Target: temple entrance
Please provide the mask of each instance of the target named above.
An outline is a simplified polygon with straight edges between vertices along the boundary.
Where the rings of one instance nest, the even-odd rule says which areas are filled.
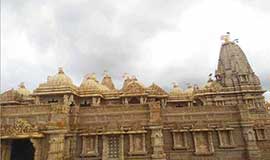
[[[11,160],[34,160],[34,156],[35,150],[32,143],[31,143],[30,139],[14,139],[16,140],[12,140],[11,149]]]

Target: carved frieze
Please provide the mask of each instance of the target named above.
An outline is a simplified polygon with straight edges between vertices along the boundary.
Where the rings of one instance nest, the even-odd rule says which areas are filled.
[[[23,135],[37,131],[37,127],[36,127],[31,124],[26,120],[22,119],[17,119],[14,124],[15,125],[9,126],[2,126],[1,133],[2,135],[9,136]]]
[[[70,107],[67,105],[52,105],[51,108],[51,112],[54,113],[60,114],[63,113],[69,113]]]

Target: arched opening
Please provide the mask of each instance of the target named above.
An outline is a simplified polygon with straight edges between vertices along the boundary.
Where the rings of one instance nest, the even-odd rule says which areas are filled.
[[[30,139],[15,139],[17,140],[12,140],[11,151],[11,160],[34,160],[34,156],[35,150],[32,143],[31,143]]]

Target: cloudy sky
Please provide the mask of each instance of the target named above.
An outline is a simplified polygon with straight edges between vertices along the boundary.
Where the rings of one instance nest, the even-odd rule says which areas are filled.
[[[269,43],[270,33],[270,0],[264,0],[56,0],[29,0],[25,1],[19,0],[3,0],[1,6],[1,90],[16,88],[20,82],[24,82],[28,88],[33,89],[37,87],[39,83],[46,81],[48,75],[56,74],[59,66],[63,67],[65,71],[72,79],[75,84],[79,85],[85,74],[95,72],[100,80],[104,70],[108,70],[119,89],[122,83],[122,75],[126,72],[135,76],[147,86],[154,82],[167,89],[171,87],[171,82],[178,82],[183,89],[187,83],[202,85],[207,81],[209,73],[214,73],[217,64],[221,42],[219,37],[229,30],[233,38],[239,38],[239,44],[246,54],[254,70],[260,78],[264,89],[270,90],[270,47]]]

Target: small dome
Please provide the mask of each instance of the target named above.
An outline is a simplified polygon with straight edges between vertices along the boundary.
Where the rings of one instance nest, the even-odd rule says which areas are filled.
[[[21,84],[20,82],[19,89],[18,87],[17,91],[20,95],[27,96],[28,96],[32,93],[27,89],[26,88],[23,82]]]
[[[173,83],[173,87],[170,92],[169,94],[172,96],[177,96],[183,93],[182,89],[181,89],[177,83]]]
[[[57,74],[53,76],[48,76],[47,84],[50,85],[71,85],[73,84],[71,78],[65,74],[62,67],[59,67],[59,70]]]
[[[123,76],[124,80],[122,88],[122,90],[126,90],[125,89],[127,86],[132,80],[130,76],[126,73],[125,72]]]
[[[222,88],[221,84],[216,81],[208,81],[207,84],[206,84],[201,88],[204,90],[210,89],[213,90],[218,90]]]
[[[10,90],[3,92],[5,93],[0,94],[0,104],[1,102],[10,101],[15,101],[20,100],[22,99],[22,95],[18,93],[19,92],[13,89],[10,89]]]
[[[104,92],[109,91],[111,90],[107,87],[101,84],[100,85],[96,79],[96,78],[95,74],[91,74],[93,75],[86,75],[85,79],[82,82],[80,86],[80,89],[83,90],[89,90],[95,92]]]
[[[115,90],[115,87],[111,77],[107,72],[108,71],[104,71],[104,77],[101,83],[101,84],[105,86],[111,90]]]
[[[194,92],[194,87],[190,85],[191,86],[187,86],[189,87],[184,91],[184,93],[191,94]]]

